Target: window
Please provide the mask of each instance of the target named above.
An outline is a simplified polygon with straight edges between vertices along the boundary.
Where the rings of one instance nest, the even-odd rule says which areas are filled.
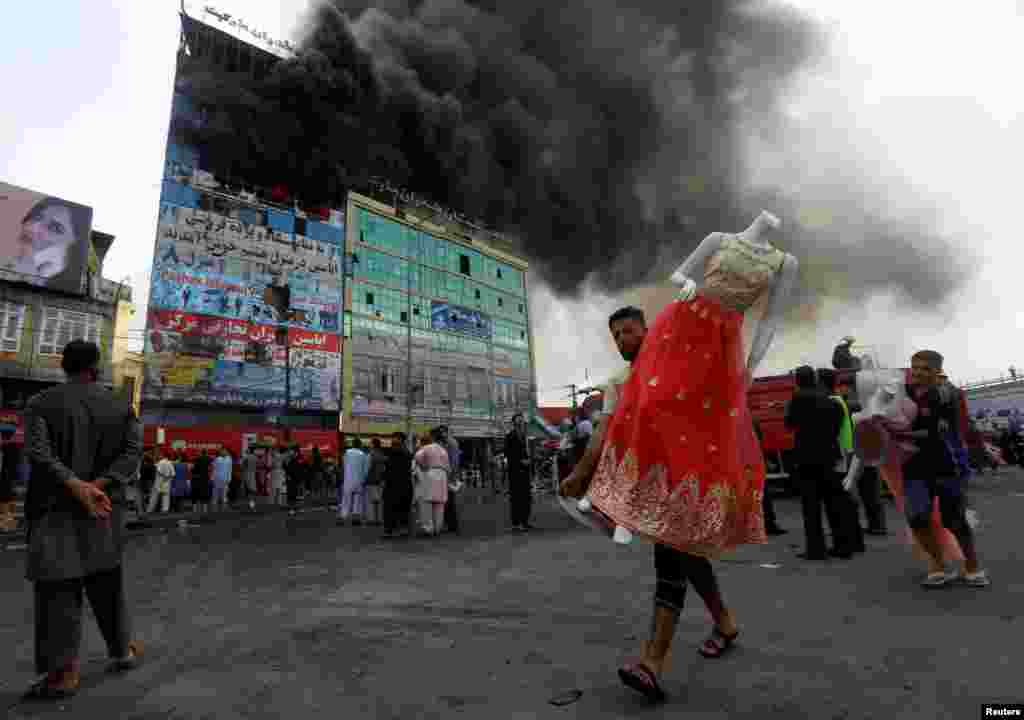
[[[369,305],[373,305],[374,303],[374,293],[370,292],[366,292],[366,304]]]
[[[409,321],[409,317],[408,312],[404,311],[403,310],[400,314],[401,322],[404,323],[408,323]]]
[[[496,271],[496,275],[498,279],[501,279],[502,277],[502,271],[499,267]]]
[[[478,289],[476,289],[475,292],[475,297],[477,300],[481,299],[481,291]]]
[[[523,304],[519,304],[518,307],[518,312],[521,314],[523,314],[524,310],[524,306]]]
[[[420,308],[417,306],[413,308],[413,315],[415,316],[419,316],[420,314]]]
[[[525,331],[520,331],[520,338],[521,340],[525,340]]]
[[[498,305],[499,307],[503,307],[503,298],[498,297]]]
[[[20,341],[24,324],[25,306],[5,301],[0,307],[0,351],[16,353],[20,350]]]
[[[459,265],[461,274],[469,276],[471,274],[470,265],[470,258],[466,255],[460,253],[459,260]]]
[[[102,317],[85,313],[49,308],[44,308],[42,330],[40,337],[38,352],[42,354],[61,354],[65,346],[73,340],[85,340],[101,345]]]

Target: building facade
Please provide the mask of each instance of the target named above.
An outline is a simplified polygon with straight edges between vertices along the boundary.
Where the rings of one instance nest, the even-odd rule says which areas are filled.
[[[0,183],[0,438],[7,461],[14,457],[23,441],[23,409],[34,394],[67,380],[61,368],[62,350],[72,340],[94,341],[101,349],[100,383],[119,392],[123,386],[114,370],[114,359],[129,345],[130,335],[118,325],[118,317],[133,313],[132,287],[102,278],[104,260],[115,237],[92,229],[92,208],[5,183]],[[55,263],[50,265],[55,237],[68,240]],[[7,462],[5,472],[13,471],[16,463]]]
[[[419,432],[444,423],[460,438],[503,437],[515,412],[536,413],[536,391],[528,297],[528,263],[495,245],[501,240],[463,226],[445,225],[425,219],[419,208],[400,209],[352,192],[347,206],[344,380],[343,432],[364,435],[386,434],[396,430]]]
[[[218,435],[230,446],[243,445],[236,436],[265,438],[329,432],[371,436],[448,424],[458,437],[502,437],[513,413],[534,411],[536,391],[527,298],[527,265],[499,238],[462,222],[441,221],[421,203],[383,200],[378,188],[352,188],[342,208],[307,209],[281,185],[259,189],[243,178],[224,179],[207,163],[205,149],[187,144],[187,129],[202,125],[208,111],[189,92],[189,70],[264,75],[295,50],[208,6],[182,13],[182,34],[165,163],[147,323],[141,405],[149,442],[156,442],[158,427],[169,442],[203,433]],[[288,287],[288,307],[282,311],[276,289]]]

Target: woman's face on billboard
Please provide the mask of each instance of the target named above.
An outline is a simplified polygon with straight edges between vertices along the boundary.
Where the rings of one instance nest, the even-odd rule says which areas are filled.
[[[34,212],[23,222],[19,241],[22,256],[55,247],[64,247],[74,242],[72,219],[70,209],[62,205],[50,205],[40,210]]]

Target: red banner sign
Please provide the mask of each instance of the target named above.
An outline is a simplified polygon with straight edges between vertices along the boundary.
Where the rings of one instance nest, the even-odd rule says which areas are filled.
[[[318,332],[292,328],[289,332],[289,347],[319,350],[329,352],[339,352],[339,335],[332,333]]]
[[[257,325],[253,324],[248,326],[248,340],[257,343],[267,345],[272,345],[276,343],[276,339],[277,331],[275,327],[266,325]]]
[[[157,329],[169,332],[180,333],[184,335],[198,335],[204,319],[199,316],[168,310],[157,310],[150,313],[151,329]]]
[[[203,336],[212,337],[221,337],[226,340],[244,340],[248,338],[249,330],[249,323],[243,320],[218,318],[217,317],[203,316],[200,331]]]

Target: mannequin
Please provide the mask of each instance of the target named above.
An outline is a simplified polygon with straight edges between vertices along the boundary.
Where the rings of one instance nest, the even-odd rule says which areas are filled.
[[[776,237],[782,224],[780,218],[763,209],[749,226],[739,233],[731,235],[719,232],[707,235],[695,251],[671,274],[670,282],[679,289],[676,296],[676,302],[686,303],[693,300],[703,286],[693,279],[694,274],[702,277],[709,261],[722,250],[724,241],[732,237],[747,243],[758,252],[770,253],[775,250],[770,241]],[[799,266],[795,257],[785,254],[782,264],[771,286],[765,311],[758,325],[756,334],[747,354],[746,371],[746,381],[748,386],[755,370],[763,359],[774,337],[777,326],[797,279]],[[605,534],[611,534],[617,544],[630,544],[634,534],[619,525],[610,530],[607,518],[591,517],[584,523]],[[576,509],[585,516],[592,511],[592,500],[587,494],[578,503]],[[566,508],[567,512],[577,520],[583,520],[578,514]]]
[[[762,212],[746,230],[736,234],[711,233],[670,278],[679,291],[676,300],[663,307],[649,326],[641,309],[624,307],[609,317],[609,329],[623,358],[630,362],[629,372],[611,384],[605,398],[606,415],[581,461],[560,486],[561,495],[576,498],[586,495],[593,525],[626,544],[635,534],[653,543],[656,581],[650,639],[641,645],[640,657],[619,668],[622,683],[655,701],[665,699],[658,678],[663,673],[689,586],[702,598],[714,624],[697,652],[705,658],[719,658],[731,650],[740,632],[734,614],[724,599],[711,561],[741,545],[767,542],[762,507],[765,465],[746,399],[752,375],[766,353],[798,274],[797,259],[775,248],[771,241],[782,223],[770,213]],[[744,336],[749,309],[764,309],[749,344]]]
[[[913,441],[888,438],[890,432],[908,430],[916,416],[918,406],[906,395],[904,370],[879,370],[875,371],[861,371],[857,376],[857,397],[866,398],[863,411],[854,415],[856,446],[854,459],[843,483],[844,488],[848,493],[852,490],[865,466],[875,466],[895,497],[898,509],[902,514],[904,502],[902,465],[919,449]],[[965,558],[956,537],[943,524],[937,505],[932,514],[931,522],[946,561],[961,561]],[[908,541],[919,556],[924,552],[908,527],[906,531]],[[875,425],[869,432],[868,425]]]

